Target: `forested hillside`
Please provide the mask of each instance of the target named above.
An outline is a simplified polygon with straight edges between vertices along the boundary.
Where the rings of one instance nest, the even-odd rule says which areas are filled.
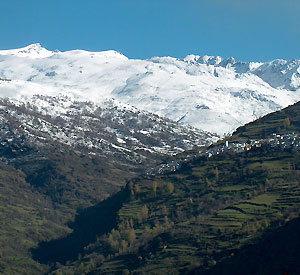
[[[41,274],[47,270],[47,266],[42,266],[31,259],[30,249],[37,246],[38,242],[54,239],[65,235],[71,232],[69,223],[73,220],[75,215],[78,210],[94,205],[120,189],[122,185],[126,185],[126,180],[136,175],[134,172],[116,167],[109,163],[105,163],[101,157],[91,156],[87,154],[77,153],[59,144],[47,144],[50,145],[42,148],[27,148],[26,152],[17,152],[14,147],[14,152],[6,151],[6,156],[0,163],[0,181],[1,193],[0,197],[1,217],[1,246],[0,273],[7,274]],[[8,157],[8,155],[17,153],[25,155],[16,157]],[[18,143],[14,143],[18,149],[25,147],[18,147]]]
[[[0,273],[9,274],[39,274],[47,271],[49,267],[33,261],[30,249],[37,247],[38,243],[65,236],[72,231],[72,224],[77,213],[89,207],[95,206],[124,187],[129,180],[145,172],[149,168],[161,162],[165,157],[187,149],[210,143],[212,135],[174,122],[146,112],[142,112],[132,107],[110,100],[100,107],[90,102],[82,102],[66,97],[33,96],[22,101],[5,99],[0,100],[0,188],[1,225]],[[95,239],[88,239],[89,243]]]
[[[295,243],[287,237],[297,235],[300,196],[299,119],[299,103],[284,110],[271,114],[241,128],[232,136],[211,146],[190,151],[165,159],[162,169],[155,169],[150,173],[139,176],[131,167],[124,164],[117,166],[100,155],[77,151],[62,142],[54,141],[40,142],[38,147],[20,134],[12,140],[8,137],[2,140],[1,155],[1,223],[1,272],[5,274],[39,274],[43,273],[66,274],[180,274],[219,274],[221,269],[225,275],[237,269],[242,274],[260,273],[274,274],[286,271],[296,275],[299,268],[296,258],[298,254],[279,253],[275,251],[286,251],[285,243],[294,243],[290,247],[294,251]],[[290,257],[261,257],[268,254],[291,255]],[[16,129],[18,124],[11,123],[3,131]],[[256,249],[263,252],[255,254]]]
[[[226,275],[234,270],[241,274],[281,274],[286,271],[296,275],[299,270],[297,254],[286,257],[271,257],[278,249],[285,251],[282,240],[286,239],[287,233],[296,238],[299,213],[300,191],[299,182],[300,178],[299,137],[299,126],[297,122],[299,103],[284,110],[265,117],[237,131],[229,140],[239,145],[232,146],[220,143],[204,150],[196,157],[182,163],[177,171],[156,175],[139,177],[132,180],[123,191],[129,195],[123,197],[123,205],[109,214],[115,218],[108,221],[113,228],[94,234],[95,241],[81,248],[78,242],[68,242],[68,237],[59,241],[80,250],[79,258],[74,262],[74,254],[60,262],[63,266],[53,272],[59,274],[77,273],[104,274],[177,274],[182,273],[219,274],[222,269]],[[46,262],[54,261],[51,255],[56,255],[55,248],[50,243],[41,245],[39,250],[34,251],[37,259]],[[254,253],[256,248],[270,254],[271,259],[260,256],[263,252]],[[268,240],[276,240],[270,246]],[[106,209],[99,208],[99,214]],[[244,150],[236,150],[244,145]],[[205,154],[205,150],[215,153]],[[90,219],[98,219],[96,214]],[[273,134],[275,129],[276,139]]]

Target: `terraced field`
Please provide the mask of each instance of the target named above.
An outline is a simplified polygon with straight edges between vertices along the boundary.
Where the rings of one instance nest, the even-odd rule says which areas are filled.
[[[205,272],[226,261],[235,255],[236,251],[250,244],[255,244],[261,237],[298,216],[300,197],[300,188],[298,184],[300,177],[300,160],[296,151],[275,151],[271,148],[264,147],[241,154],[224,154],[207,159],[201,158],[194,160],[177,172],[150,178],[145,177],[134,180],[127,187],[132,191],[129,201],[125,202],[118,212],[116,221],[118,225],[114,232],[98,238],[97,242],[92,244],[86,248],[86,253],[83,258],[87,262],[96,262],[93,274],[141,274],[145,273],[154,274],[171,274],[188,273],[194,270],[200,273]],[[69,267],[73,270],[79,268],[83,260],[72,263]],[[96,261],[99,254],[104,256],[100,264]],[[113,240],[119,239],[112,247],[110,242],[110,235]],[[129,232],[134,232],[134,238],[130,241]]]
[[[300,209],[300,155],[298,151],[290,148],[275,147],[267,143],[239,153],[232,151],[213,155],[209,157],[200,156],[193,159],[185,160],[190,152],[181,154],[180,158],[184,160],[180,169],[174,172],[139,177],[128,183],[126,188],[131,197],[120,202],[121,207],[111,215],[116,217],[113,223],[115,228],[97,236],[96,241],[87,245],[77,261],[70,262],[54,271],[58,274],[78,273],[103,274],[230,274],[231,267],[230,262],[236,265],[235,274],[255,274],[250,270],[259,270],[256,263],[261,263],[260,259],[270,258],[275,259],[272,267],[262,265],[263,274],[279,274],[290,269],[275,269],[281,267],[290,267],[298,270],[296,264],[297,260],[284,246],[284,242],[289,243],[294,254],[298,255],[292,241],[284,241],[289,235],[294,236],[296,245],[299,238],[297,231]],[[267,116],[258,121],[240,128],[233,136],[226,139],[232,142],[246,141],[251,138],[266,138],[268,134],[279,133],[300,132],[300,105],[297,104],[284,110]],[[243,264],[254,269],[245,270],[239,269]],[[255,247],[265,252],[256,254]],[[243,252],[251,253],[251,260]],[[265,244],[274,239],[271,246]],[[280,257],[272,257],[278,252]],[[228,268],[223,273],[221,267]],[[284,122],[289,118],[289,124]],[[285,251],[281,255],[278,251]],[[289,258],[284,257],[285,253]]]

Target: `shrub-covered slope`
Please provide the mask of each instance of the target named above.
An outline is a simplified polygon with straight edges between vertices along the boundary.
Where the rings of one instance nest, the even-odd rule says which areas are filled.
[[[70,233],[73,229],[71,224],[77,212],[85,208],[95,206],[103,200],[116,193],[131,179],[162,160],[166,156],[203,144],[209,143],[213,136],[203,132],[171,121],[117,102],[112,100],[108,101],[100,107],[90,102],[80,102],[64,96],[57,97],[35,96],[22,101],[6,99],[0,100],[0,141],[1,191],[0,195],[1,235],[0,273],[9,274],[39,274],[46,271],[48,267],[33,261],[30,251],[40,242],[56,239]]]
[[[220,144],[201,151],[198,156],[182,163],[177,171],[153,176],[135,178],[126,186],[131,197],[124,199],[122,208],[116,211],[112,211],[111,215],[115,215],[114,229],[99,233],[96,240],[85,247],[76,262],[68,263],[53,272],[65,274],[69,272],[99,274],[141,274],[145,273],[156,274],[202,273],[211,272],[216,275],[224,265],[230,273],[230,261],[237,263],[241,257],[238,251],[245,251],[251,245],[261,248],[268,238],[276,240],[276,230],[289,226],[289,221],[298,222],[300,202],[300,155],[298,149],[300,140],[298,135],[300,129],[297,123],[298,103],[280,112],[275,113],[246,126],[242,138],[239,130],[232,137],[228,145]],[[298,268],[296,259],[274,258],[270,261],[261,262],[256,259],[261,253],[256,254],[249,249],[249,255],[252,266],[245,264],[244,274],[251,273],[251,270],[262,270],[267,273],[293,272]],[[280,238],[269,251],[272,253],[281,248]],[[265,264],[264,269],[258,268],[256,264]],[[296,229],[293,236],[298,236]],[[98,219],[96,214],[92,219]],[[277,261],[273,267],[272,261]],[[276,138],[272,134],[276,132]],[[249,144],[244,142],[249,140]]]
[[[260,139],[265,138],[270,136],[274,133],[281,135],[296,132],[294,133],[299,133],[300,129],[300,102],[295,104],[276,112],[267,115],[253,122],[247,124],[238,128],[236,132],[232,136],[229,140],[232,142],[239,141],[245,141],[249,139]]]
[[[98,157],[76,152],[58,144],[48,144],[45,148],[28,148],[24,154],[12,159],[5,156],[0,163],[0,183],[1,193],[0,197],[1,233],[1,244],[0,273],[7,274],[40,274],[48,269],[32,260],[29,250],[42,241],[48,241],[65,235],[71,232],[68,222],[73,220],[77,210],[94,205],[120,189],[122,185],[126,184],[125,179],[137,175],[125,167],[114,167],[113,164],[106,163]]]

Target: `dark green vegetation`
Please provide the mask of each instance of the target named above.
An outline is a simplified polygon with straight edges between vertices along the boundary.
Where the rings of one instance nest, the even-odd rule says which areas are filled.
[[[300,129],[300,104],[296,102],[296,104],[276,112],[272,113],[261,118],[260,119],[250,123],[238,128],[234,134],[229,140],[232,142],[242,141],[246,141],[249,139],[262,139],[267,137],[274,133],[281,134],[296,132],[298,133]]]
[[[136,176],[140,168],[124,163],[116,161],[112,156],[109,160],[106,156],[91,155],[83,151],[76,151],[68,146],[48,139],[43,142],[33,142],[24,136],[14,134],[19,125],[15,120],[9,118],[1,122],[0,169],[0,258],[0,274],[41,274],[47,270],[48,266],[40,264],[32,259],[30,249],[37,246],[39,242],[60,238],[71,232],[73,227],[69,223],[73,221],[76,213],[82,209],[96,205],[104,199],[117,192],[126,184],[126,180]]]
[[[1,244],[0,273],[9,274],[36,274],[45,272],[57,274],[193,274],[229,274],[234,271],[238,274],[281,274],[286,271],[296,275],[299,268],[297,260],[297,242],[288,238],[299,239],[300,175],[300,155],[297,150],[278,148],[266,144],[242,153],[227,152],[209,158],[201,157],[185,162],[178,171],[162,175],[134,177],[138,174],[129,165],[118,166],[99,157],[73,151],[69,147],[53,142],[37,149],[16,140],[9,148],[2,147],[1,182]],[[236,142],[264,138],[273,133],[282,134],[300,131],[300,105],[296,104],[286,109],[267,116],[238,130],[229,140]],[[125,183],[125,179],[129,180],[125,188],[120,189]],[[180,155],[183,160],[188,152]],[[81,208],[75,219],[76,211]]]
[[[130,200],[126,202],[118,212],[118,226],[108,234],[99,236],[96,242],[87,246],[85,252],[75,266],[76,271],[94,269],[100,274],[107,273],[116,273],[126,269],[140,273],[175,274],[179,272],[187,273],[196,268],[200,273],[227,259],[233,253],[247,244],[253,243],[267,230],[272,230],[297,217],[299,212],[300,192],[298,167],[300,167],[300,161],[298,153],[268,151],[268,147],[250,152],[242,158],[229,154],[209,159],[199,159],[189,164],[180,171],[153,179],[139,179],[133,182],[131,186],[132,195]],[[294,167],[291,171],[288,163],[293,163]]]
[[[232,258],[204,273],[205,275],[216,274],[228,275],[233,274],[300,274],[300,267],[299,263],[300,255],[300,249],[299,251],[300,241],[299,235],[300,229],[300,219],[295,219],[276,231],[266,235],[258,242],[256,244],[247,246],[239,250]]]
[[[0,224],[0,274],[19,274],[28,272],[38,273],[42,272],[44,268],[32,260],[27,250],[38,243],[39,240],[49,240],[62,234],[66,234],[69,230],[59,221],[59,217],[56,217],[56,211],[53,209],[51,201],[46,197],[33,190],[30,185],[26,182],[24,173],[2,163],[0,165],[0,186],[1,190],[0,199]]]
[[[198,158],[184,163],[178,171],[171,173],[149,177],[141,177],[131,180],[124,191],[129,192],[130,196],[123,199],[123,205],[110,213],[114,220],[108,221],[113,229],[96,233],[96,240],[82,248],[78,259],[74,261],[73,255],[60,262],[65,265],[52,270],[57,274],[144,274],[188,274],[230,274],[234,271],[238,274],[280,274],[288,272],[297,274],[299,270],[298,253],[283,253],[289,249],[285,244],[290,244],[291,251],[295,251],[297,242],[293,243],[289,236],[299,239],[300,187],[300,154],[297,150],[277,148],[266,144],[242,153],[228,152],[208,158]],[[263,138],[258,133],[264,134],[299,132],[300,128],[298,117],[300,116],[299,103],[284,110],[265,117],[239,130],[231,138],[232,142]],[[48,256],[58,253],[58,248],[51,246],[51,241],[48,245],[49,250],[38,250]],[[67,237],[59,241],[70,244]],[[83,244],[75,242],[73,247],[78,247]],[[288,255],[291,257],[283,257],[278,255]],[[92,219],[98,219],[96,214]],[[271,241],[272,245],[267,246]]]
[[[73,230],[71,234],[65,237],[49,243],[45,242],[40,244],[39,248],[33,250],[33,257],[46,264],[49,262],[62,262],[64,263],[69,260],[77,258],[79,254],[83,252],[83,248],[90,243],[95,241],[97,235],[109,232],[112,228],[116,226],[115,220],[117,211],[120,209],[124,201],[129,197],[129,193],[127,189],[122,189],[118,193],[94,206],[79,212],[81,213],[76,217],[74,222],[70,226]]]
[[[209,136],[203,132],[185,128],[177,123],[163,119],[153,114],[142,112],[130,107],[119,105],[112,100],[108,101],[101,107],[88,102],[79,102],[66,97],[52,97],[36,96],[22,101],[0,99],[0,215],[1,219],[0,238],[0,274],[39,274],[49,270],[48,262],[63,262],[65,258],[76,259],[84,246],[95,240],[97,234],[111,230],[115,211],[122,206],[124,191],[119,192],[129,180],[161,161],[165,154],[173,154],[173,147],[180,151],[184,148],[190,148],[202,141],[206,143]],[[50,257],[41,250],[34,252],[39,243],[44,250],[49,251],[46,241],[62,238],[72,232],[66,242],[76,242],[75,247],[62,245],[61,253],[56,253]],[[39,256],[44,258],[39,263],[33,260]],[[107,198],[114,194],[118,195],[102,202]],[[190,139],[192,144],[186,144],[186,139]],[[107,211],[102,211],[104,205]],[[146,129],[152,132],[151,136]]]
[[[6,156],[0,164],[0,186],[1,190],[0,199],[1,215],[0,242],[0,273],[9,274],[27,274],[41,273],[47,270],[47,266],[42,266],[31,259],[29,249],[37,246],[38,242],[45,241],[64,236],[72,231],[72,225],[67,223],[73,220],[76,212],[84,208],[95,205],[112,194],[116,193],[126,183],[125,179],[137,175],[127,167],[118,167],[103,161],[101,158],[80,153],[76,153],[70,149],[62,147],[58,144],[48,144],[49,146],[37,149],[30,148],[24,155],[12,158]]]

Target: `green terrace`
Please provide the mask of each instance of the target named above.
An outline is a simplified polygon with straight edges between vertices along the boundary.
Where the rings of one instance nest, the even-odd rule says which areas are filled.
[[[153,178],[141,177],[132,181],[128,186],[131,195],[129,200],[124,202],[117,215],[117,226],[112,232],[98,237],[96,242],[86,247],[85,258],[94,262],[99,254],[103,256],[101,263],[97,263],[96,274],[118,274],[123,272],[132,271],[139,273],[147,272],[151,274],[176,274],[180,272],[191,272],[195,270],[209,270],[219,263],[226,261],[237,250],[249,244],[254,243],[267,232],[297,217],[300,199],[300,188],[298,184],[300,177],[300,163],[299,154],[294,151],[282,151],[264,147],[249,151],[242,156],[237,153],[226,153],[206,159],[202,158],[196,159],[190,162],[178,171]],[[80,261],[76,261],[69,266],[72,270],[78,270]]]

